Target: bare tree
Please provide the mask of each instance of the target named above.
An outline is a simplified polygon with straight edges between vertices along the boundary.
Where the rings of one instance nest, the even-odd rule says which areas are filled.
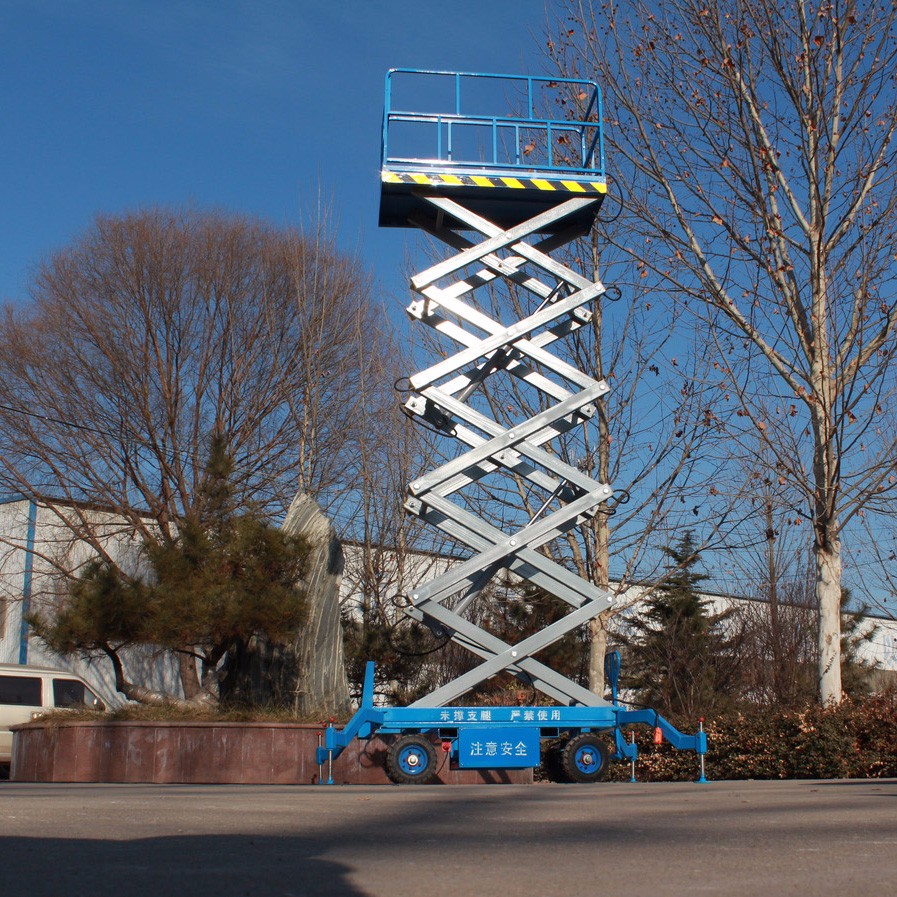
[[[641,260],[650,279],[675,293],[716,329],[722,373],[733,402],[739,401],[744,428],[731,430],[732,441],[757,430],[803,494],[803,513],[811,524],[819,621],[819,698],[824,704],[842,699],[839,662],[842,534],[860,510],[894,491],[888,479],[897,460],[894,435],[877,424],[894,391],[893,355],[897,308],[891,292],[895,270],[897,186],[893,171],[897,63],[896,12],[893,4],[844,0],[811,3],[806,0],[672,0],[661,7],[645,2],[595,4],[573,0],[557,3],[560,19],[547,51],[560,73],[596,76],[606,91],[609,159],[637,229],[620,244]],[[771,438],[766,413],[772,397],[791,438],[783,443]]]
[[[815,688],[816,635],[817,617],[813,584],[813,564],[811,554],[801,531],[802,520],[797,509],[802,497],[776,469],[775,458],[757,434],[755,455],[743,460],[744,478],[750,485],[747,501],[753,511],[743,528],[744,534],[737,551],[731,552],[731,582],[736,583],[737,597],[750,600],[739,603],[735,613],[746,633],[741,645],[746,691],[751,700],[763,706],[791,707],[812,699]]]
[[[359,406],[377,402],[383,319],[370,300],[370,280],[357,260],[339,252],[325,228],[310,234],[275,228],[255,220],[213,212],[153,210],[100,218],[80,237],[37,267],[29,307],[5,310],[0,343],[0,487],[38,499],[62,499],[66,505],[59,521],[111,563],[86,501],[109,510],[144,541],[169,542],[177,538],[179,522],[193,514],[211,439],[221,437],[234,464],[231,480],[233,506],[280,517],[298,490],[311,494],[328,510],[354,489],[360,441],[380,438]]]
[[[710,364],[679,316],[656,304],[650,291],[643,288],[641,272],[628,255],[616,252],[610,233],[625,225],[618,206],[607,225],[598,221],[589,239],[578,244],[579,251],[590,258],[594,277],[612,288],[594,302],[592,328],[575,334],[573,359],[576,366],[612,383],[611,394],[597,399],[597,429],[582,459],[600,482],[609,482],[624,495],[609,514],[598,514],[578,527],[577,540],[567,537],[572,558],[581,575],[605,589],[610,585],[611,562],[617,563],[614,587],[624,596],[634,583],[661,585],[670,572],[663,571],[664,547],[681,532],[700,530],[700,552],[718,546],[733,525],[731,511],[739,493],[714,487],[728,458],[717,464],[706,464],[723,432],[719,397],[710,385]],[[634,590],[632,599],[615,603],[614,607],[591,622],[589,685],[598,694],[604,691],[604,661],[613,617],[649,595],[643,590]]]
[[[401,703],[430,689],[432,678],[427,660],[432,648],[441,644],[409,622],[403,612],[414,586],[448,564],[443,541],[416,517],[404,513],[403,504],[406,487],[425,467],[426,446],[420,430],[403,414],[395,397],[392,408],[378,411],[384,416],[390,436],[389,442],[369,442],[362,446],[357,483],[358,526],[353,529],[354,538],[345,545],[348,589],[344,590],[343,612],[351,684],[360,696],[365,661],[377,661],[376,684],[377,692]]]

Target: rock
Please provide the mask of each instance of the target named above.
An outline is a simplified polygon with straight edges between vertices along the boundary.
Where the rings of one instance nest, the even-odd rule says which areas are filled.
[[[292,503],[281,528],[289,534],[302,535],[308,540],[310,548],[308,573],[304,583],[308,598],[308,620],[294,647],[299,661],[296,709],[301,716],[319,714],[340,717],[350,712],[350,699],[344,659],[339,600],[344,561],[341,545],[329,520],[315,501],[308,494],[298,493]]]

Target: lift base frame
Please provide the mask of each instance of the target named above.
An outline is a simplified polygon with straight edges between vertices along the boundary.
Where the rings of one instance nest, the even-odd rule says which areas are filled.
[[[588,733],[612,734],[615,760],[635,761],[638,746],[625,740],[623,730],[634,725],[653,726],[676,750],[690,750],[704,756],[707,749],[707,733],[684,734],[653,709],[629,710],[616,704],[596,706],[395,707],[374,705],[374,662],[367,662],[361,706],[342,730],[330,725],[325,732],[324,744],[317,749],[316,759],[319,766],[336,758],[356,738],[369,739],[375,736],[420,734],[440,743],[459,768],[519,769],[537,767],[540,763],[540,745],[542,741]]]

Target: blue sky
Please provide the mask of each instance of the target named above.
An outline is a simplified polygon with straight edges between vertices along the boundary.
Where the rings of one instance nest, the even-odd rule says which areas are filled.
[[[536,74],[546,71],[541,49],[546,18],[545,0],[389,0],[385,2],[281,0],[0,0],[0,157],[4,179],[0,207],[0,300],[19,302],[25,299],[32,266],[86,228],[97,212],[112,213],[151,205],[214,207],[258,215],[278,224],[298,224],[303,210],[314,209],[320,191],[332,200],[343,248],[360,253],[391,295],[402,291],[401,269],[409,232],[377,229],[378,163],[384,76],[389,66]]]

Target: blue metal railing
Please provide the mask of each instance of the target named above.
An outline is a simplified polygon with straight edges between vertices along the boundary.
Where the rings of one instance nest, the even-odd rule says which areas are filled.
[[[437,167],[461,172],[476,170],[512,170],[541,171],[551,174],[605,178],[605,169],[601,93],[594,81],[480,73],[451,72],[396,68],[386,74],[381,163],[382,168],[423,169]],[[395,76],[419,76],[434,79],[452,79],[454,91],[452,109],[414,111],[393,108]],[[504,81],[518,93],[524,114],[470,114],[468,104],[477,98],[476,87],[489,81]],[[581,119],[552,118],[537,114],[537,91],[540,87],[553,92],[550,101],[571,107],[569,92],[575,92],[575,100],[585,105],[586,110]],[[400,126],[408,126],[403,140]]]

